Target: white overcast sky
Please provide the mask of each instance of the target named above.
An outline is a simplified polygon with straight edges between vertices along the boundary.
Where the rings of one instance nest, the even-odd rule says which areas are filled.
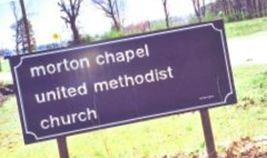
[[[60,17],[61,14],[58,6],[57,5],[58,0],[25,0],[28,16],[32,24],[36,40],[38,45],[51,43],[53,42],[52,35],[55,33],[60,34],[62,39],[71,39],[71,32],[66,26],[64,22]],[[164,13],[162,7],[162,0],[125,0],[125,24],[132,24],[148,20],[164,19]],[[82,6],[78,24],[80,28],[81,34],[91,34],[89,35],[101,34],[109,30],[111,25],[110,19],[106,18],[102,11],[97,8],[91,4],[90,0],[84,0]],[[13,39],[14,32],[10,28],[11,24],[15,22],[10,3],[12,0],[0,0],[0,48],[14,48],[14,37]],[[171,16],[183,16],[188,14],[193,13],[192,3],[191,0],[169,0],[169,9]],[[17,5],[19,13],[20,9],[18,3],[19,0],[14,0]]]

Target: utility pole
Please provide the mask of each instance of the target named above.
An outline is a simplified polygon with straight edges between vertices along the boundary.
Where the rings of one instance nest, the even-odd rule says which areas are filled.
[[[24,0],[20,0],[21,9],[22,13],[22,16],[23,20],[26,33],[27,42],[28,48],[28,52],[31,53],[32,53],[31,44],[29,29],[28,21],[25,7],[24,2]]]

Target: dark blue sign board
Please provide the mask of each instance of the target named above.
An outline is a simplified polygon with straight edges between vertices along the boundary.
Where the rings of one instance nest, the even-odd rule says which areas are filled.
[[[110,127],[183,112],[235,103],[236,98],[224,30],[222,21],[210,22],[157,32],[123,38],[105,42],[97,43],[91,45],[49,52],[38,53],[12,57],[10,61],[13,75],[16,86],[17,96],[24,138],[26,144],[87,131]]]

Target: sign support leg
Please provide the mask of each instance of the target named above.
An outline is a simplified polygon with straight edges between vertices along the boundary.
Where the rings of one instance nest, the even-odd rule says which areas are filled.
[[[57,138],[57,142],[59,153],[60,158],[69,158],[69,156],[67,144],[66,137],[62,136],[64,137],[59,137]]]
[[[201,116],[203,131],[204,131],[204,135],[207,149],[208,157],[209,158],[217,158],[217,155],[215,147],[214,139],[213,135],[212,130],[210,119],[208,109],[203,109],[201,110],[200,111]]]

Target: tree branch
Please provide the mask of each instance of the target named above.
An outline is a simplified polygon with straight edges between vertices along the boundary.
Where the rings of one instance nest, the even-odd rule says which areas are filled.
[[[92,0],[93,4],[94,3],[107,14],[112,14],[110,10],[109,11],[110,8],[106,5],[108,4],[106,4],[102,1],[96,0]]]

